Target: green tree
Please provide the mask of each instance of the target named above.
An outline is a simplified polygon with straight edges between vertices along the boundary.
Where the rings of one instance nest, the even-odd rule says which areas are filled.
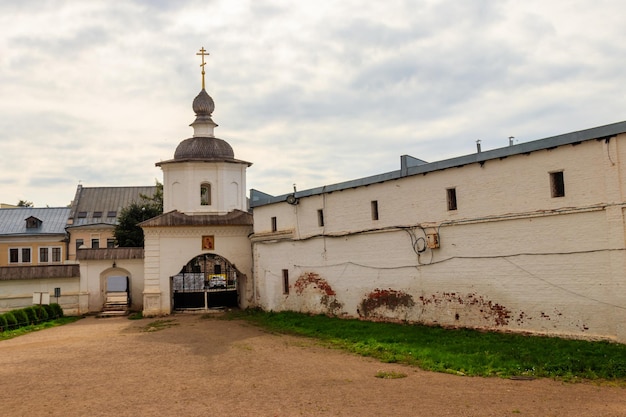
[[[156,205],[160,210],[161,214],[163,211],[163,184],[156,180],[155,179],[156,192],[151,196],[144,194],[140,194],[140,197],[144,203]]]
[[[162,213],[162,207],[155,203],[149,203],[144,200],[144,202],[135,202],[123,209],[120,214],[118,220],[119,221],[114,230],[114,235],[118,246],[123,247],[144,247],[144,238],[143,231],[138,224]]]
[[[33,202],[25,200],[19,200],[18,204],[16,205],[19,207],[34,207]]]

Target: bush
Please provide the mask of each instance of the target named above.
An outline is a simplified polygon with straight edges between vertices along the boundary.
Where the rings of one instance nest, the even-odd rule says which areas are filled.
[[[37,310],[35,306],[31,306],[24,309],[23,309],[26,314],[27,314],[28,318],[30,324],[36,324],[39,322],[39,318],[37,312]]]
[[[10,311],[12,312],[17,322],[16,327],[17,328],[26,326],[30,324],[28,317],[24,309],[20,309],[16,310]]]
[[[62,307],[57,303],[53,303],[49,305],[53,308],[55,318],[60,318],[64,316],[64,313]]]
[[[48,320],[49,318],[47,311],[43,306],[39,305],[34,305],[36,306],[33,306],[37,312],[37,316],[38,316],[40,322],[44,322]]]
[[[7,330],[11,330],[17,328],[17,320],[13,314],[12,312],[8,312],[3,314],[7,322]]]
[[[2,332],[8,329],[8,324],[6,319],[4,316],[4,314],[0,314],[0,332]]]
[[[48,320],[52,320],[56,318],[56,314],[55,314],[54,310],[51,305],[42,305],[46,312],[48,317]]]

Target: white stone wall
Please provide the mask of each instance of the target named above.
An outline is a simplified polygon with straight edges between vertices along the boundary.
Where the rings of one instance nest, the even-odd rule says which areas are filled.
[[[80,314],[98,312],[102,311],[105,302],[106,282],[106,278],[110,276],[128,276],[130,280],[131,311],[142,311],[143,303],[144,277],[144,268],[143,259],[120,259],[116,260],[80,260],[81,309]]]
[[[75,315],[80,314],[79,305],[79,278],[65,278],[21,280],[4,280],[0,281],[0,313],[9,310],[27,307],[33,305],[33,293],[38,292],[46,292],[50,294],[50,302],[56,304],[57,300],[54,296],[54,288],[61,288],[61,296],[58,300],[66,315]]]
[[[624,217],[624,168],[620,162],[626,158],[626,135],[620,135],[609,142],[592,140],[581,143],[458,167],[301,199],[296,206],[280,203],[255,208],[253,246],[256,287],[255,302],[265,309],[317,312],[373,319],[403,320],[436,324],[605,338],[626,342],[624,319],[626,300]],[[550,172],[563,170],[566,196],[551,198]],[[423,250],[427,233],[438,233],[441,247],[416,253],[414,245]],[[456,188],[458,210],[447,210],[446,188]],[[283,269],[289,270],[289,294],[283,294]],[[372,220],[371,203],[378,200],[379,220]],[[318,225],[317,209],[324,209],[324,227]],[[271,232],[271,217],[276,217],[278,232]]]

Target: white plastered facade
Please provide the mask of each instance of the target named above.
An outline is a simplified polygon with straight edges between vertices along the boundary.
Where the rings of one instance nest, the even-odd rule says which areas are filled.
[[[282,202],[254,207],[253,248],[256,304],[267,310],[288,310],[344,316],[512,331],[523,331],[626,342],[626,313],[625,188],[626,134],[621,134],[606,140],[591,140],[409,176],[383,182],[299,198],[297,206]],[[551,174],[563,172],[565,196],[552,197]],[[458,209],[448,210],[447,189],[455,189]],[[436,234],[441,247],[428,249],[427,238]],[[373,201],[378,206],[378,220],[374,220]],[[324,226],[319,223],[318,210],[323,210]],[[272,217],[276,217],[276,232],[272,232]]]

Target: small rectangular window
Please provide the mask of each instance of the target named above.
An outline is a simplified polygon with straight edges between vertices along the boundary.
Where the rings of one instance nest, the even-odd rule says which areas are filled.
[[[371,216],[372,220],[379,220],[378,203],[377,199],[373,201],[371,201]]]
[[[98,249],[99,247],[99,239],[97,238],[92,238],[91,241],[91,248],[94,249]]]
[[[277,218],[275,217],[271,217],[271,230],[272,232],[276,232],[277,230]]]
[[[107,217],[112,218],[116,217],[117,216],[117,212],[115,211],[108,211],[107,213]]]
[[[324,214],[323,209],[319,209],[317,210],[318,220],[318,225],[319,227],[323,227],[324,225]]]
[[[563,170],[558,172],[554,172],[550,173],[551,196],[554,198],[557,197],[565,197],[564,180]]]
[[[114,248],[115,246],[115,239],[113,238],[107,238],[107,248]]]
[[[45,263],[49,262],[48,253],[48,248],[40,248],[39,251],[39,262],[44,263]]]
[[[446,190],[447,194],[447,208],[450,212],[451,211],[457,210],[457,202],[456,189],[454,188],[450,188]]]
[[[81,248],[80,247],[84,245],[84,240],[82,239],[76,239],[76,248],[77,250]]]
[[[287,269],[283,269],[282,271],[283,283],[283,294],[289,294],[289,273]]]
[[[59,247],[53,247],[52,250],[52,262],[61,262],[61,248]]]
[[[87,216],[87,212],[85,211],[80,211],[82,212],[78,212],[78,218],[86,218]]]
[[[94,211],[93,214],[93,218],[101,218],[102,216],[102,212],[100,211]]]
[[[31,261],[31,249],[29,248],[22,248],[22,257],[21,262],[24,263],[30,263]]]

